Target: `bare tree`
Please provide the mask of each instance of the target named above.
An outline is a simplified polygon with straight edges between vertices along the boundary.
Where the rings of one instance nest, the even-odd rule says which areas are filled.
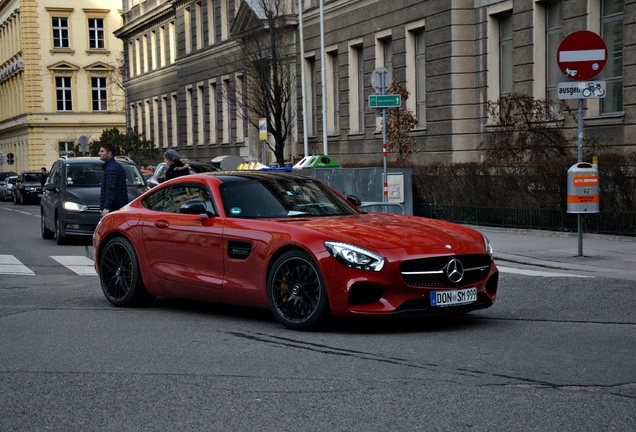
[[[400,94],[404,108],[399,107],[397,108],[389,109],[386,128],[387,134],[387,147],[389,151],[397,153],[396,160],[399,165],[405,165],[412,153],[417,152],[417,145],[415,139],[410,133],[417,124],[417,120],[411,111],[404,106],[411,93],[394,78],[387,92],[391,94]]]
[[[268,140],[267,144],[274,154],[281,167],[284,163],[284,148],[287,140],[292,134],[296,120],[295,94],[296,80],[295,36],[296,26],[295,18],[291,13],[290,0],[246,0],[237,17],[237,21],[233,27],[233,35],[241,45],[241,54],[236,68],[244,73],[244,88],[231,95],[226,95],[237,108],[237,115],[242,116],[257,129],[259,118],[267,118],[267,132],[273,137],[274,147]]]

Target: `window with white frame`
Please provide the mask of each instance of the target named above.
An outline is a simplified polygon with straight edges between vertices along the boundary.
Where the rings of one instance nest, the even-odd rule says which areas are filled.
[[[217,127],[217,106],[216,83],[211,81],[209,83],[209,120],[210,136],[209,140],[211,144],[215,144],[218,142]]]
[[[171,129],[172,127],[171,141],[172,147],[178,147],[178,99],[176,94],[171,94]]]
[[[603,70],[607,87],[606,97],[601,99],[601,114],[619,113],[623,111],[623,49],[624,41],[623,36],[624,4],[624,0],[602,0],[601,13],[601,36],[604,40],[606,44],[608,52],[608,57],[605,68]]]
[[[94,111],[101,111],[103,112],[108,111],[108,100],[107,81],[107,77],[91,77],[91,87],[92,109]]]
[[[499,80],[500,96],[510,96],[513,92],[513,38],[512,15],[511,13],[506,13],[499,16]]]
[[[200,83],[197,87],[197,94],[196,107],[197,117],[196,121],[197,125],[197,142],[200,146],[205,144],[205,125],[204,110],[205,106],[204,97],[204,85]]]
[[[198,50],[203,47],[203,27],[202,6],[200,1],[195,4],[195,32],[196,40],[195,38],[196,49]]]
[[[231,137],[230,128],[231,124],[230,119],[231,112],[230,91],[230,82],[229,78],[224,78],[222,81],[222,95],[223,93],[222,102],[222,128],[223,143],[230,143]]]
[[[136,75],[134,57],[134,45],[132,41],[129,41],[128,46],[128,69],[129,77],[133,77]]]
[[[307,82],[306,88],[307,96],[306,116],[309,120],[308,125],[308,129],[306,132],[307,136],[317,136],[317,112],[316,71],[315,57],[310,57],[305,59],[305,74]]]
[[[145,102],[144,118],[143,133],[145,139],[150,139],[151,137],[151,102],[148,98]]]
[[[215,0],[207,0],[207,18],[208,40],[208,44],[213,45],[216,41],[215,13],[214,10],[215,4]]]
[[[159,99],[155,96],[152,101],[152,111],[151,122],[153,126],[153,134],[152,138],[155,147],[159,147],[160,138],[159,137],[160,126],[159,117]]]
[[[236,123],[236,134],[237,142],[244,142],[245,138],[245,108],[246,104],[245,97],[245,84],[244,79],[242,75],[237,75],[236,78]]]
[[[69,25],[69,17],[52,17],[52,27],[53,47],[59,49],[66,49],[70,48]]]
[[[191,86],[186,89],[186,146],[193,146],[193,105],[194,101],[193,94],[193,90]]]
[[[405,107],[415,114],[417,121],[416,128],[424,128],[426,125],[426,88],[425,35],[424,20],[407,24],[406,43],[406,87],[411,95],[405,103]]]
[[[177,50],[176,44],[175,27],[175,23],[176,22],[172,21],[169,24],[169,56],[170,64],[174,64],[175,63],[176,55],[176,48]]]
[[[546,47],[545,52],[546,56],[545,60],[546,74],[546,99],[554,102],[558,102],[557,91],[559,76],[557,61],[557,54],[558,48],[563,38],[563,0],[548,0],[545,5]]]
[[[191,12],[189,7],[185,7],[183,12],[184,20],[184,31],[185,49],[185,53],[188,54],[192,51],[192,27]]]
[[[149,59],[148,38],[148,34],[144,34],[142,40],[143,60],[143,73],[148,73],[149,71],[149,63],[148,59]]]
[[[157,51],[156,47],[157,41],[157,34],[156,30],[152,30],[150,34],[151,34],[150,39],[150,54],[151,66],[151,70],[156,70],[157,68]]]
[[[160,26],[159,31],[159,55],[160,67],[165,67],[166,63],[166,43],[165,39],[166,37],[165,26]]]
[[[220,15],[221,23],[221,40],[227,40],[229,33],[229,9],[228,0],[220,0],[221,4],[221,17]]]
[[[161,131],[162,129],[161,139],[162,147],[167,149],[168,143],[168,97],[164,94],[161,99]]]
[[[349,105],[350,133],[360,133],[364,131],[364,74],[363,47],[359,42],[349,45]]]
[[[69,112],[73,111],[72,90],[72,77],[62,76],[55,77],[56,91],[56,108],[58,112]]]
[[[328,78],[326,83],[328,99],[327,110],[327,127],[328,133],[334,135],[339,133],[339,108],[340,104],[339,91],[339,68],[338,51],[331,51],[327,53],[326,63],[327,69],[326,73]]]
[[[137,126],[136,121],[135,104],[131,103],[129,107],[129,116],[130,128],[134,130],[135,130]]]
[[[88,25],[89,48],[95,50],[105,49],[105,39],[104,18],[88,18]]]

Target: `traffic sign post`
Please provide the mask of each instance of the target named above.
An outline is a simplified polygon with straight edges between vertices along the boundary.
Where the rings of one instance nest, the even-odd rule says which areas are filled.
[[[604,40],[597,34],[586,30],[572,33],[565,37],[558,47],[557,54],[557,65],[566,78],[579,82],[574,83],[568,82],[558,83],[558,99],[578,99],[578,162],[581,163],[583,158],[583,100],[587,98],[600,98],[605,96],[606,90],[604,81],[587,82],[601,73],[607,62],[608,51]],[[582,214],[577,214],[578,228],[578,256],[583,256],[582,237]]]

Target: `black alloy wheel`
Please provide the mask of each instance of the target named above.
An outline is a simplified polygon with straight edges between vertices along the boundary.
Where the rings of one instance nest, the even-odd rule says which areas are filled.
[[[278,321],[290,329],[299,330],[306,330],[321,325],[330,315],[330,311],[324,281],[316,264],[306,252],[297,250],[287,252],[280,256],[274,264],[268,278],[267,291],[270,308]]]
[[[138,261],[135,251],[131,243],[123,237],[115,237],[108,241],[108,242],[101,252],[99,262],[99,275],[102,289],[105,296],[109,302],[116,306],[123,307],[131,307],[143,305],[148,303],[155,298],[147,294],[144,286]]]

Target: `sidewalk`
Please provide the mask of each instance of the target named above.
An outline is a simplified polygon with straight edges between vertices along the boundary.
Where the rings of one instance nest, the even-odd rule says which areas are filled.
[[[573,272],[583,275],[596,276],[632,280],[636,280],[636,237],[583,234],[582,249],[583,255],[578,257],[579,247],[578,233],[569,233],[533,230],[504,229],[491,227],[470,226],[487,236],[493,246],[495,261],[503,266],[512,263]]]

